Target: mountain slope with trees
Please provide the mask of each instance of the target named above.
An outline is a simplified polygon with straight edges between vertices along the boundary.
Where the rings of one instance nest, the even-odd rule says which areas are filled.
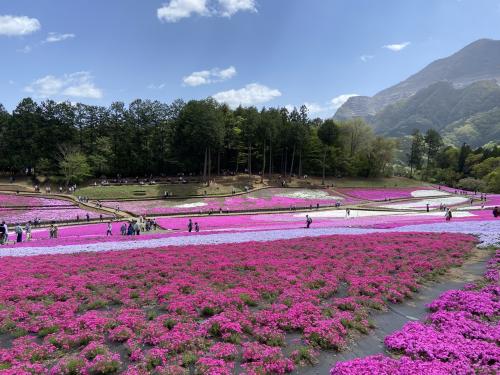
[[[338,120],[353,117],[366,117],[375,115],[389,105],[409,98],[421,90],[426,88],[433,84],[443,81],[448,82],[457,88],[464,87],[478,81],[493,80],[500,82],[500,41],[485,39],[480,39],[468,45],[451,56],[434,61],[416,74],[401,82],[376,94],[372,97],[362,96],[350,98],[344,105],[339,108],[335,116]]]
[[[460,89],[454,88],[450,82],[438,82],[425,89],[421,90],[410,98],[387,107],[377,115],[370,117],[368,121],[374,126],[376,132],[388,136],[394,136],[398,137],[408,135],[415,129],[425,132],[429,129],[434,129],[441,132],[446,142],[459,145],[465,142],[474,147],[479,147],[491,141],[500,141],[500,87],[493,81],[480,81]]]

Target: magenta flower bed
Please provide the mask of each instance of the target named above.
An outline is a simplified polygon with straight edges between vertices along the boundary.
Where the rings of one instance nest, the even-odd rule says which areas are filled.
[[[498,319],[500,315],[500,289],[499,285],[500,261],[500,251],[497,251],[495,257],[489,262],[484,280],[474,285],[469,285],[464,291],[454,290],[446,292],[428,306],[432,313],[427,318],[426,323],[414,322],[406,324],[403,329],[385,338],[385,346],[400,357],[394,359],[379,355],[337,364],[331,371],[331,375],[385,374],[413,374],[417,375],[438,374],[497,374],[500,370],[500,327]]]
[[[311,196],[302,198],[282,196],[280,194],[287,194],[292,195],[295,193],[300,194],[301,189],[267,189],[257,192],[238,196],[222,198],[194,198],[180,201],[176,200],[157,200],[135,201],[109,201],[103,203],[108,207],[114,208],[118,207],[122,210],[138,214],[156,215],[178,213],[195,213],[224,210],[234,211],[247,210],[257,210],[278,208],[303,207],[315,206],[318,204],[321,206],[334,206],[337,201],[343,204],[352,203],[356,200],[333,195],[324,190],[318,190],[325,196],[311,194]],[[305,190],[310,192],[315,190]]]
[[[9,194],[0,194],[0,208],[11,207],[45,207],[68,206],[75,206],[72,202],[60,199],[44,198],[32,196],[28,196]]]
[[[295,239],[271,242],[208,246],[191,246],[167,249],[0,259],[0,327],[1,333],[0,366],[3,374],[59,374],[78,373],[89,374],[123,372],[127,374],[180,374],[195,370],[205,374],[230,374],[238,366],[247,374],[283,374],[291,371],[307,357],[313,358],[319,349],[343,349],[348,336],[355,332],[367,332],[370,328],[369,313],[372,308],[384,309],[387,301],[400,301],[418,289],[418,280],[453,265],[458,265],[474,245],[474,237],[462,235],[410,234],[343,236]],[[292,332],[300,340],[289,340]]]
[[[4,209],[0,208],[0,221],[4,221],[11,224],[18,223],[25,223],[29,221],[32,221],[37,218],[44,222],[56,221],[57,222],[72,220],[76,220],[78,215],[80,220],[85,220],[87,212],[92,220],[100,217],[98,213],[81,209],[76,206],[70,207],[56,207],[51,208],[45,208],[39,207],[23,209]],[[109,217],[109,214],[103,214],[103,217]]]

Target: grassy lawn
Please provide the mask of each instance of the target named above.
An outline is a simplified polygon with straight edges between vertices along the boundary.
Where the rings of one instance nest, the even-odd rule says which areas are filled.
[[[242,192],[249,179],[242,177],[230,177],[223,180],[219,180],[208,187],[200,183],[195,183],[168,185],[133,185],[111,186],[89,186],[78,189],[75,194],[89,197],[91,199],[108,199],[131,198],[141,199],[142,198],[163,197],[165,191],[172,192],[174,196],[183,197],[198,195],[204,195],[205,190],[208,195],[228,195],[232,193],[233,189],[237,192]],[[260,185],[253,185],[258,187]]]
[[[246,176],[219,178],[217,182],[208,187],[201,184],[161,185],[133,185],[111,186],[89,186],[78,189],[76,195],[88,196],[91,199],[119,199],[134,198],[139,200],[142,198],[162,197],[165,190],[171,192],[176,196],[180,197],[184,197],[196,195],[203,195],[206,189],[207,195],[220,195],[231,194],[233,189],[237,192],[242,192],[248,183],[248,179]],[[326,184],[331,186],[333,182],[335,187],[385,187],[389,188],[396,187],[416,187],[426,185],[419,181],[402,178],[356,179],[349,178],[335,179],[331,178],[326,180]],[[321,178],[310,178],[306,180],[294,179],[289,187],[303,187],[320,186],[321,182]],[[254,187],[257,188],[261,186],[260,181],[257,177],[254,182]]]
[[[355,179],[349,178],[333,179],[329,179],[327,182],[331,184],[332,183],[337,187],[350,187],[371,188],[369,187],[377,188],[381,188],[388,187],[386,188],[403,187],[414,187],[429,186],[428,183],[417,180],[399,177],[392,177],[394,178],[361,179],[359,178]]]

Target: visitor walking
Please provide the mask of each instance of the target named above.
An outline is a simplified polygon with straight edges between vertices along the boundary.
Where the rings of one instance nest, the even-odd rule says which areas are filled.
[[[188,232],[191,233],[193,229],[193,223],[191,219],[189,219],[188,226],[187,225],[188,229]]]
[[[312,223],[312,218],[308,215],[306,215],[306,228],[310,228],[310,226]]]
[[[141,229],[139,223],[137,222],[135,222],[133,226],[135,234],[135,235],[139,236],[140,234]]]
[[[9,232],[8,225],[4,222],[3,221],[4,233],[4,243],[7,243],[8,242]]]
[[[495,206],[493,210],[493,215],[496,219],[500,214],[500,211],[498,206]]]
[[[29,221],[25,226],[26,237],[26,241],[31,241],[31,235],[32,237],[31,228],[31,221]]]
[[[22,236],[23,232],[22,227],[18,224],[20,223],[16,223],[15,229],[16,237],[16,241],[17,243],[21,243],[22,241]]]
[[[452,213],[451,209],[447,208],[447,210],[445,216],[446,221],[451,221],[452,217]]]
[[[122,223],[121,227],[120,228],[121,235],[124,236],[127,234],[127,228],[126,223]]]
[[[134,232],[133,223],[131,222],[130,221],[128,227],[127,231],[127,235],[130,236],[134,234]]]
[[[195,232],[197,232],[197,234],[200,230],[200,228],[198,222],[195,222]]]
[[[89,222],[90,220],[90,216],[87,212],[86,217],[86,221]]]
[[[0,244],[4,244],[6,240],[5,241],[6,236],[5,225],[4,227],[5,223],[4,220],[0,226]]]
[[[350,208],[346,208],[346,217],[347,219],[350,218]]]
[[[426,205],[426,212],[429,212],[430,210],[430,206],[428,202]]]
[[[112,226],[111,222],[108,222],[106,236],[112,236]]]

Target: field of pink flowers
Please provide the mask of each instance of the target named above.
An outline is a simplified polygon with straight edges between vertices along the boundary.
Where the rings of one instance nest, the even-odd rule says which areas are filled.
[[[39,218],[43,222],[76,220],[78,216],[83,221],[88,213],[90,218],[94,219],[99,217],[98,213],[79,208],[76,204],[66,200],[29,196],[5,194],[0,194],[0,221],[4,221],[10,224],[23,223]],[[103,214],[103,217],[108,217],[109,215]]]
[[[417,322],[408,323],[400,330],[385,338],[385,345],[391,353],[395,354],[396,358],[378,355],[337,364],[331,371],[331,375],[409,374],[421,375],[434,374],[454,374],[458,375],[479,374],[495,374],[500,372],[500,325],[499,321],[500,311],[500,251],[497,251],[495,257],[489,261],[484,280],[467,286],[464,291],[454,290],[446,292],[428,306],[431,312],[425,323]]]
[[[221,198],[194,198],[183,200],[155,200],[133,201],[113,201],[103,202],[107,206],[113,208],[119,207],[122,210],[140,215],[144,214],[151,215],[157,215],[177,213],[194,213],[224,210],[234,211],[271,209],[275,208],[306,207],[319,205],[322,206],[333,206],[337,201],[343,204],[356,202],[353,198],[349,199],[344,197],[332,195],[330,191],[324,190],[298,189],[281,189],[271,188],[243,195]]]
[[[441,273],[450,266],[459,265],[475,244],[475,238],[462,234],[409,234],[338,236],[211,246],[194,246],[136,251],[0,259],[0,368],[4,374],[107,374],[123,371],[127,374],[183,374],[195,370],[203,374],[230,374],[237,367],[249,374],[281,374],[292,371],[297,365],[314,363],[316,353],[322,349],[341,350],[350,336],[356,332],[367,333],[371,327],[369,317],[371,309],[384,309],[387,301],[397,302],[417,291],[421,280]]]
[[[0,194],[0,208],[25,207],[47,207],[70,206],[75,206],[72,202],[60,199],[45,198],[33,196],[29,196],[9,194]]]

